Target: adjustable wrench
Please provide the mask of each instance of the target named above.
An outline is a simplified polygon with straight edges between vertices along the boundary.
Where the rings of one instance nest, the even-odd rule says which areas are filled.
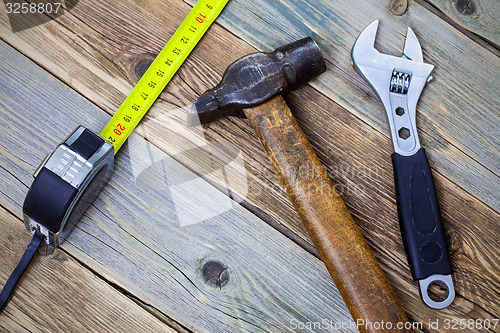
[[[423,62],[422,48],[412,29],[408,27],[402,58],[379,53],[374,46],[379,21],[375,20],[360,33],[353,47],[351,54],[355,70],[374,88],[385,107],[391,131],[391,135],[395,152],[392,155],[396,191],[399,222],[404,245],[413,278],[418,281],[421,296],[424,302],[432,308],[441,309],[451,304],[455,296],[452,278],[452,267],[447,246],[431,170],[424,149],[420,147],[416,126],[416,105],[424,87],[434,66]],[[446,286],[448,294],[444,300],[436,301],[430,298],[428,289],[431,283],[440,282]]]

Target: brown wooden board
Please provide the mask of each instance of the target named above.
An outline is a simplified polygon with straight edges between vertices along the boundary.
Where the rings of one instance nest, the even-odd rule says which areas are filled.
[[[427,321],[431,318],[440,318],[441,323],[445,318],[487,318],[499,316],[498,287],[500,272],[497,265],[500,255],[498,246],[490,246],[484,248],[485,244],[498,244],[500,240],[499,213],[480,202],[474,197],[434,170],[433,172],[455,272],[454,279],[458,296],[456,301],[448,308],[440,311],[432,310],[422,303],[415,284],[411,280],[400,238],[397,217],[392,168],[390,157],[391,142],[382,135],[365,126],[354,127],[355,117],[339,108],[335,112],[337,120],[334,131],[327,135],[314,146],[320,156],[340,189],[344,190],[343,197],[382,263],[401,296],[404,307],[414,320]],[[331,106],[330,102],[312,93],[312,88],[303,93],[297,92],[291,95],[287,101],[304,128],[310,117],[326,123],[328,116],[327,110]],[[318,134],[306,128],[306,135],[316,141]],[[359,150],[372,152],[360,156]]]
[[[131,295],[152,312],[167,316],[189,330],[213,332],[229,332],[233,331],[272,332],[286,331],[301,323],[330,321],[349,324],[350,316],[322,262],[236,203],[202,179],[150,144],[136,134],[117,157],[113,177],[86,213],[62,247],[70,255],[97,274],[102,279],[124,293]],[[0,115],[2,138],[0,145],[0,204],[17,218],[17,233],[21,227],[21,206],[37,164],[79,123],[84,123],[92,130],[103,127],[110,116],[1,41],[0,46]],[[85,299],[108,306],[119,301],[97,289],[95,294],[91,288],[83,289],[83,297],[76,294],[82,283],[79,273],[67,274],[62,270],[60,279],[67,279],[68,293],[55,300],[58,306],[68,306]],[[22,244],[11,249],[7,238],[1,245],[9,248],[10,264],[0,267],[2,279],[6,279],[23,250]],[[15,303],[34,318],[41,310],[29,304],[38,304],[38,296],[27,305],[22,288]],[[20,313],[11,316],[10,325],[22,325],[24,316]],[[108,327],[89,319],[90,330],[99,331]],[[115,320],[127,320],[121,311],[114,311]],[[46,315],[58,316],[57,309],[47,307]],[[51,324],[40,322],[40,330],[51,330]],[[34,283],[29,270],[24,281]],[[0,262],[4,262],[7,252],[0,251]],[[39,267],[39,275],[49,274]],[[38,293],[44,293],[42,285],[37,287]],[[80,331],[77,325],[67,331]],[[49,257],[41,262],[53,262]],[[40,282],[50,284],[50,278]],[[153,325],[148,331],[158,331]],[[154,162],[151,157],[160,158]],[[64,296],[76,298],[67,300]]]
[[[95,331],[118,332],[140,332],[144,330],[160,332],[176,332],[118,290],[104,281],[59,248],[50,256],[44,257],[36,255],[16,288],[12,299],[0,316],[0,331],[5,332],[72,332]],[[0,285],[3,286],[10,273],[15,267],[30,240],[30,235],[16,216],[0,207],[0,257],[2,263],[0,271]]]
[[[498,47],[500,44],[500,24],[498,18],[500,15],[500,5],[497,1],[481,0],[426,0],[431,4],[436,7],[452,20],[461,26],[468,30],[493,43]]]
[[[425,88],[417,108],[417,123],[421,142],[434,162],[433,166],[447,177],[495,209],[500,209],[498,192],[500,188],[498,156],[500,143],[498,139],[500,119],[497,111],[500,107],[499,89],[500,73],[496,68],[500,67],[498,55],[487,50],[414,1],[403,16],[393,15],[389,9],[390,1],[349,0],[332,2],[321,0],[293,1],[289,0],[267,1],[236,0],[232,2],[219,21],[226,28],[258,49],[268,51],[288,42],[310,35],[318,42],[330,64],[330,70],[311,84],[331,99],[377,130],[388,136],[389,132],[385,112],[377,96],[364,80],[356,73],[351,65],[350,52],[356,38],[363,28],[377,18],[381,21],[376,43],[378,50],[385,53],[397,55],[402,54],[406,26],[412,26],[423,48],[424,61],[431,63],[436,67],[433,73],[434,81]]]
[[[282,96],[277,96],[263,104],[243,110],[248,120],[254,129],[266,153],[314,245],[336,284],[341,295],[355,322],[388,322],[396,324],[409,324],[408,319],[371,250],[328,175],[326,171]],[[378,332],[367,324],[358,328],[364,332]]]
[[[286,98],[357,222],[389,277],[410,317],[419,321],[472,318],[485,319],[499,316],[499,294],[498,247],[485,244],[498,244],[498,212],[486,205],[498,200],[498,179],[485,177],[478,183],[475,170],[482,169],[469,156],[469,149],[493,157],[498,155],[494,147],[482,149],[495,139],[498,96],[495,90],[482,79],[499,60],[495,57],[411,1],[408,13],[398,18],[389,15],[385,3],[350,2],[318,11],[320,24],[327,26],[333,21],[344,29],[328,31],[329,40],[317,39],[330,55],[334,54],[326,84],[316,83],[323,93],[307,87],[290,95]],[[434,311],[423,305],[408,270],[398,232],[390,155],[392,149],[382,107],[370,89],[348,64],[350,48],[359,31],[373,19],[382,18],[379,44],[380,50],[400,54],[406,24],[412,25],[422,42],[426,60],[436,65],[434,58],[441,62],[435,72],[437,80],[425,90],[417,110],[420,135],[429,154],[451,247],[458,298],[451,307],[443,311]],[[144,1],[139,4],[129,1],[101,3],[87,0],[56,21],[20,33],[12,34],[4,17],[0,15],[0,36],[68,85],[112,115],[130,90],[147,63],[163,46],[190,8],[177,2]],[[201,157],[179,154],[185,141],[184,130],[168,128],[162,117],[180,122],[174,112],[178,107],[190,104],[201,92],[215,85],[229,62],[256,50],[217,25],[212,27],[145,119],[142,136],[195,171],[207,172]],[[235,145],[242,153],[245,163],[245,184],[237,180],[231,184],[232,195],[245,198],[243,205],[310,250],[309,240],[251,128],[244,119],[226,119],[211,124],[204,129],[207,140]],[[303,11],[285,10],[283,14],[276,14],[281,2],[274,7],[262,7],[260,3],[240,17],[234,14],[250,2],[232,1],[218,22],[263,49],[268,50],[306,34],[297,30],[294,35],[288,30],[302,22],[316,22],[313,15],[305,17]],[[451,127],[436,126],[436,118],[456,118],[459,124],[470,123],[470,127],[459,127],[450,119]],[[479,119],[464,122],[465,116],[454,114],[465,110]],[[93,121],[81,110],[80,122],[87,124]],[[59,140],[54,129],[48,136],[53,144]],[[444,59],[454,59],[450,54],[460,58],[453,64],[443,63]],[[8,186],[15,189],[17,182],[6,176]],[[23,192],[14,200],[6,197],[7,202],[22,202]],[[338,18],[334,21],[322,16],[325,12]],[[448,170],[462,174],[462,178],[447,174]],[[457,107],[445,109],[451,102],[450,95]],[[458,152],[453,148],[462,138],[461,146]],[[475,126],[486,126],[484,131],[476,131]],[[242,22],[249,31],[243,35]],[[423,28],[430,21],[431,31]],[[277,25],[275,18],[286,20]],[[359,104],[341,107],[348,102]],[[332,98],[331,86],[337,91]],[[261,18],[250,16],[255,11]],[[274,44],[266,44],[271,37]],[[461,135],[450,134],[449,129]],[[95,130],[101,126],[93,123]],[[484,118],[489,119],[487,127]]]

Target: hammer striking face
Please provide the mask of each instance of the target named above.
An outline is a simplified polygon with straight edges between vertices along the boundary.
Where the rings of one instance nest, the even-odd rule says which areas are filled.
[[[245,56],[234,62],[227,68],[221,81],[216,87],[207,91],[198,98],[189,111],[189,122],[196,118],[203,124],[224,116],[232,115],[240,117],[244,116],[241,110],[262,104],[278,94],[288,92],[307,82],[322,73],[326,70],[326,64],[319,48],[312,38],[307,37],[278,48],[270,53],[259,52]]]

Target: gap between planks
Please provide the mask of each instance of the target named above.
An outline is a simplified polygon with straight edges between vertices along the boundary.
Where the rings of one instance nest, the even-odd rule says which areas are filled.
[[[240,197],[236,192],[233,192],[231,199],[233,200],[251,213],[275,229],[301,247],[306,251],[321,260],[320,256],[316,248],[312,244],[284,225],[278,222],[263,210]],[[84,98],[90,103],[104,112],[108,113],[107,111],[80,93],[72,86],[63,81],[52,73],[35,59],[31,58],[13,45],[9,44],[9,42],[0,38],[5,43],[15,50],[21,55],[30,60],[62,84]],[[204,177],[204,180],[223,194],[227,194],[230,189],[226,188],[214,180]],[[143,137],[148,143],[168,154],[157,142],[148,140],[146,137]],[[181,164],[195,173],[185,161],[176,160]],[[161,96],[157,99],[161,101]],[[114,114],[110,113],[111,117]]]
[[[8,331],[18,332],[22,330],[33,332],[41,331],[41,327],[51,331],[81,331],[85,329],[94,328],[98,325],[110,332],[138,332],[147,327],[158,331],[174,333],[173,325],[149,311],[135,301],[115,288],[107,281],[86,268],[65,251],[59,248],[52,255],[45,257],[36,254],[27,270],[14,290],[13,298],[0,315],[0,327]],[[0,272],[2,276],[2,286],[20,258],[31,237],[17,216],[0,205],[0,223],[2,230],[0,246],[2,253],[2,268],[8,267],[8,270]],[[54,301],[60,297],[65,298],[64,307]],[[46,310],[58,307],[57,315]],[[100,303],[105,298],[108,304]],[[185,331],[175,330],[175,332],[188,333]],[[116,321],[116,317],[123,319]],[[44,285],[43,291],[40,284]]]
[[[442,8],[438,7],[430,0],[413,0],[417,3],[453,27],[472,40],[498,57],[500,56],[500,46],[496,44],[492,41],[486,38],[475,32],[470,30],[466,27],[454,21]]]
[[[176,320],[198,329],[210,327],[215,331],[230,327],[252,328],[262,330],[286,326],[288,318],[296,316],[303,319],[336,318],[343,321],[347,320],[345,305],[341,301],[323,264],[237,205],[223,217],[187,228],[179,228],[172,211],[160,189],[142,189],[139,184],[133,185],[134,177],[127,172],[129,155],[122,153],[116,164],[115,174],[91,208],[87,212],[63,246],[83,261],[103,271],[103,276],[119,285],[123,284],[146,303],[159,305],[162,312],[172,311],[172,302],[188,313],[175,312]],[[8,92],[1,102],[6,107],[2,115],[8,125],[2,130],[11,134],[6,137],[6,148],[0,156],[10,170],[16,170],[24,183],[28,182],[33,166],[20,159],[18,154],[31,161],[38,160],[55,137],[59,137],[62,131],[87,118],[89,128],[93,129],[108,120],[109,116],[75,93],[43,70],[35,73],[39,68],[16,53],[4,48],[6,62],[0,65],[10,78],[15,70],[19,82],[7,79],[4,84]],[[206,254],[224,259],[232,269],[231,285],[220,293],[211,290],[201,281],[196,268],[205,258]],[[27,189],[6,176],[2,179],[10,190],[6,204],[18,210]],[[180,177],[188,170],[173,163],[171,176]],[[139,273],[144,271],[156,277],[152,285]],[[208,185],[204,189],[219,197],[224,196]],[[217,314],[212,322],[205,320],[213,311]],[[22,131],[24,140],[18,141],[18,131]],[[123,258],[129,258],[130,265],[123,264]],[[36,107],[28,102],[37,100]],[[156,172],[150,172],[149,177],[155,177]],[[224,223],[224,217],[233,223]],[[17,84],[17,89],[8,87]],[[23,99],[15,98],[20,93]],[[222,226],[225,232],[219,234]],[[22,102],[29,103],[23,108]],[[79,249],[84,244],[85,251]]]
[[[118,292],[122,294],[149,313],[165,324],[179,333],[189,333],[193,332],[165,314],[153,306],[144,302],[121,286],[109,280],[97,271],[62,247],[58,247],[55,251],[61,251],[76,262],[81,265],[81,267],[89,271],[108,285],[113,288]],[[16,219],[19,223],[24,225],[24,222],[10,209],[2,203],[0,201],[0,214],[5,215],[2,211],[3,209],[7,214],[9,216]],[[0,165],[1,168],[8,172],[14,177],[16,176]],[[23,227],[22,231],[27,234]],[[27,188],[30,187],[23,183]],[[23,182],[17,178],[20,183]],[[56,254],[50,255],[55,256]],[[52,76],[49,72],[48,74]]]
[[[498,184],[498,174],[490,151],[497,149],[489,142],[495,142],[491,121],[486,121],[487,116],[494,120],[495,100],[488,97],[495,93],[476,77],[483,75],[490,61],[493,65],[499,60],[482,46],[470,47],[469,38],[417,3],[409,7],[405,15],[398,17],[383,11],[386,1],[376,6],[364,0],[357,0],[360,9],[367,6],[370,13],[360,11],[353,24],[347,25],[345,16],[354,15],[348,11],[355,5],[342,1],[336,7],[339,12],[321,12],[320,8],[311,9],[312,4],[282,0],[271,3],[265,0],[257,1],[265,9],[265,17],[257,17],[247,1],[235,1],[219,22],[230,31],[258,49],[268,50],[280,45],[278,41],[311,34],[320,44],[328,59],[333,59],[331,70],[312,82],[312,86],[387,137],[388,131],[384,114],[379,111],[380,103],[366,83],[362,81],[349,64],[351,47],[354,40],[350,34],[358,35],[362,28],[353,33],[354,26],[359,26],[359,20],[366,21],[378,17],[384,22],[378,34],[376,46],[384,53],[394,53],[395,45],[394,35],[389,36],[388,32],[399,35],[402,24],[412,26],[421,40],[432,46],[442,42],[447,48],[438,46],[427,49],[424,43],[424,57],[438,68],[434,74],[436,80],[426,88],[419,102],[417,117],[423,145],[429,147],[428,152],[435,168],[460,184],[462,188],[495,209],[500,203],[491,188],[484,183]],[[309,26],[303,23],[316,20],[328,20],[321,26]],[[469,110],[476,110],[475,117],[466,123],[464,119],[471,118]],[[461,69],[465,66],[476,75],[471,75]],[[326,6],[321,0],[315,0],[313,4]],[[438,27],[442,32],[441,36],[432,32]],[[458,55],[450,58],[445,51]],[[465,57],[465,64],[460,63],[461,57]],[[424,26],[423,21],[433,21]],[[457,82],[453,86],[447,82]],[[471,101],[479,102],[473,106]],[[372,108],[378,112],[369,112]],[[398,46],[396,53],[401,52]]]
[[[195,332],[191,330],[167,315],[152,305],[145,302],[133,294],[123,287],[107,279],[106,277],[86,263],[82,261],[64,248],[59,247],[58,250],[63,252],[74,260],[78,263],[84,268],[88,270],[118,292],[122,294],[128,298],[143,309],[174,330],[179,333],[192,333]],[[5,207],[0,205],[3,209]]]

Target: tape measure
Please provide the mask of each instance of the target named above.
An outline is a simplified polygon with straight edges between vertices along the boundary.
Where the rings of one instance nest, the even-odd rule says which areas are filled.
[[[59,245],[69,234],[84,212],[110,178],[114,168],[113,152],[116,153],[170,80],[211,24],[223,9],[228,0],[199,0],[170,40],[151,65],[99,136],[82,126],[78,128],[59,145],[42,163],[34,174],[35,179],[27,194],[23,206],[24,220],[27,229],[33,233],[38,229],[45,237],[45,242],[53,248]]]
[[[201,38],[226,5],[229,0],[199,0],[166,45],[153,62],[101,133],[102,137],[114,147],[115,155],[120,148],[172,78]]]
[[[114,168],[114,158],[112,151],[116,154],[120,148],[210,26],[220,13],[229,0],[199,0],[170,40],[151,65],[99,136],[80,126],[61,143],[52,154],[48,155],[34,174],[35,179],[26,196],[23,206],[23,218],[27,229],[35,235],[18,265],[0,292],[0,313],[11,297],[15,286],[40,244],[44,242],[46,252],[53,251],[69,234],[87,208],[110,178]]]

